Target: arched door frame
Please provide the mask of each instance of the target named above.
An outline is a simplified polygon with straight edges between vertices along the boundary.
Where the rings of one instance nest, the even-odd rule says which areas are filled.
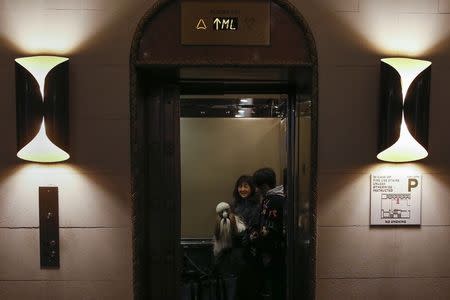
[[[165,58],[146,60],[142,49],[149,25],[166,9],[180,0],[159,0],[152,8],[147,11],[138,24],[132,43],[130,57],[130,80],[131,176],[133,232],[133,279],[134,299],[160,299],[162,294],[167,299],[176,299],[179,282],[176,277],[179,270],[179,250],[173,242],[179,240],[179,206],[170,201],[162,203],[149,187],[149,182],[153,180],[151,184],[163,184],[167,178],[175,178],[175,183],[179,185],[179,178],[176,173],[179,169],[173,156],[180,148],[175,136],[179,135],[176,129],[178,114],[176,105],[169,105],[178,102],[178,92],[175,85],[180,67],[202,67],[206,66],[227,67],[270,67],[303,68],[308,70],[310,89],[312,127],[311,132],[311,200],[310,204],[311,222],[311,251],[308,265],[309,283],[309,298],[314,300],[315,294],[317,172],[318,91],[318,69],[317,54],[312,33],[304,18],[296,8],[286,0],[272,0],[271,3],[278,6],[291,17],[304,35],[306,59],[301,58],[292,65],[292,61],[281,56],[279,60],[260,61],[247,63],[228,61],[209,64],[199,59],[169,61]],[[169,217],[170,233],[166,236],[156,220],[152,220],[151,213],[156,210],[158,215]],[[289,299],[304,299],[304,295],[298,295],[294,292]],[[179,191],[175,191],[169,198],[179,199]],[[295,259],[291,268],[295,268]],[[161,290],[154,292],[157,286]],[[169,247],[164,248],[165,242]]]

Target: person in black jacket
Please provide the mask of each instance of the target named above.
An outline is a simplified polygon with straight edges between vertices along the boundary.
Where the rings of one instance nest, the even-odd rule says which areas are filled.
[[[234,201],[232,206],[233,212],[243,220],[246,226],[246,230],[242,238],[243,259],[244,263],[237,284],[237,300],[254,300],[261,299],[262,277],[262,271],[259,259],[256,255],[255,246],[250,240],[250,235],[259,231],[260,211],[260,198],[256,191],[256,187],[251,176],[247,175],[242,175],[237,180],[233,192]]]
[[[253,176],[254,181],[262,197],[259,226],[259,232],[250,238],[255,241],[264,273],[266,289],[265,293],[269,294],[271,300],[285,300],[285,284],[286,273],[285,254],[284,215],[285,196],[283,186],[276,186],[276,175],[273,169],[269,168],[263,168],[256,171]]]

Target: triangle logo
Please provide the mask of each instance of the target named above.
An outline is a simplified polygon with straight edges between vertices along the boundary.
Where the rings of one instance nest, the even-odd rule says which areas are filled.
[[[196,29],[199,30],[206,30],[207,28],[205,21],[202,19],[200,19],[197,24]]]

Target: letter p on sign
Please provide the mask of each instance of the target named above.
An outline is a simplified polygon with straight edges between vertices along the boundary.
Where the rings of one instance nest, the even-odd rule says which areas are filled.
[[[418,185],[418,180],[416,179],[410,179],[412,178],[408,179],[408,192],[411,192],[411,189],[416,188]]]

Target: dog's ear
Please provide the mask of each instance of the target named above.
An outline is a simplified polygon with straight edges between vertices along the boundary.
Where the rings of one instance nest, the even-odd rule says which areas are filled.
[[[242,220],[239,216],[237,216],[235,217],[236,225],[236,229],[238,233],[240,233],[244,231],[245,231],[246,227],[245,223]]]
[[[233,214],[231,214],[230,217],[231,226],[232,230],[232,234],[235,235],[240,232],[238,226],[238,218]]]
[[[217,241],[218,240],[220,239],[220,227],[221,217],[219,216],[217,216],[216,221],[214,232],[214,235]]]
[[[232,225],[233,223],[233,226],[236,222],[235,215],[231,213],[229,214],[229,218],[231,222]]]

